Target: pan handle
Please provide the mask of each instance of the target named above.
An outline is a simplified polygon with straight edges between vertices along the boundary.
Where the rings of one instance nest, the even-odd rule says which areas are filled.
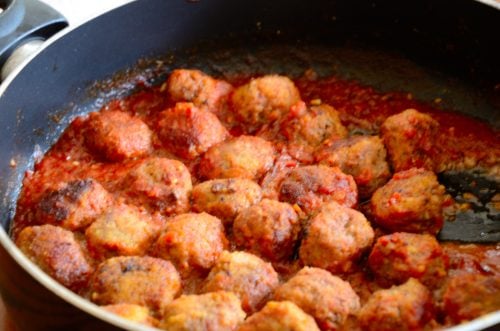
[[[40,47],[44,40],[50,37],[68,25],[67,21],[62,15],[46,4],[38,0],[0,0],[0,5],[6,6],[0,14],[0,67],[2,70],[2,81],[12,71],[14,67]]]

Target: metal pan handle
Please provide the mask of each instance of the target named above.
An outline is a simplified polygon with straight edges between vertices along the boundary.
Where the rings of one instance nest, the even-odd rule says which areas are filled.
[[[37,0],[0,0],[0,4],[3,10],[0,14],[0,67],[2,70],[2,80],[23,60],[39,48],[43,41],[67,26],[68,22],[60,13],[44,3]]]

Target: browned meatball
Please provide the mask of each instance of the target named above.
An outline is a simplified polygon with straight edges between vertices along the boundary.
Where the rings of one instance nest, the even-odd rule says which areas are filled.
[[[221,255],[219,259],[210,272],[206,280],[202,292],[211,292],[221,290],[233,292],[241,299],[243,309],[247,312],[253,312],[257,310],[263,302],[279,284],[278,274],[275,271],[270,263],[266,263],[258,257],[252,254],[244,252],[229,252],[225,251]]]
[[[200,212],[204,211],[218,217],[226,224],[231,223],[238,213],[256,203],[260,201],[262,193],[259,185],[251,180],[234,178],[235,179],[217,179],[208,181],[198,184],[192,190],[193,210]]]
[[[181,157],[188,159],[193,159],[207,151],[210,147],[223,141],[229,136],[228,132],[215,115],[207,110],[198,108],[193,103],[177,103],[174,108],[167,109],[159,115],[158,128],[158,134],[164,145],[172,152]]]
[[[346,128],[342,124],[336,109],[326,104],[317,106],[313,106],[308,110],[303,104],[303,107],[297,107],[299,110],[292,112],[287,120],[282,123],[282,131],[284,135],[290,142],[289,151],[297,158],[304,161],[312,161],[312,154],[316,148],[326,141],[342,139],[346,137],[348,133]]]
[[[86,137],[86,141],[89,146],[97,152],[103,154],[109,161],[121,161],[125,159],[143,156],[149,153],[151,149],[152,133],[146,124],[138,118],[134,117],[127,113],[119,111],[103,111],[105,112],[91,113],[88,120],[88,134]]]
[[[172,71],[167,83],[167,88],[171,99],[176,102],[191,102],[198,107],[207,107],[207,109],[213,112],[217,112],[225,101],[232,90],[232,86],[228,83],[222,80],[215,79],[198,70],[179,69]]]
[[[224,233],[224,228],[221,221],[215,217],[205,213],[197,214],[191,213],[189,214],[182,214],[168,220],[164,230],[158,239],[154,247],[153,251],[155,255],[164,259],[171,261],[183,275],[194,269],[206,270],[211,268],[221,253],[227,247],[227,240]]]
[[[352,270],[353,265],[364,251],[370,247],[373,241],[374,236],[374,232],[371,226],[363,214],[353,209],[340,205],[335,202],[329,202],[321,207],[319,213],[312,218],[307,229],[307,234],[301,245],[299,253],[301,261],[306,265],[323,268],[328,270],[333,273],[343,273]]]
[[[292,255],[300,230],[299,217],[291,205],[273,200],[265,199],[260,202],[242,211],[236,218],[233,225],[233,232],[235,243],[240,247],[273,261],[277,261],[287,259]]]
[[[239,331],[320,331],[313,318],[292,302],[288,301],[277,302],[275,301],[269,301],[262,310],[254,314],[245,320],[238,330]]]
[[[188,211],[190,207],[189,198],[192,188],[191,176],[188,169],[182,162],[165,158],[153,157],[142,161],[132,170],[124,181],[124,186],[128,194],[134,201],[138,201],[143,206],[149,206],[152,210],[161,212],[167,215],[178,214]]]
[[[305,267],[275,291],[274,299],[280,301],[288,300],[294,303],[304,311],[314,317],[318,325],[321,330],[338,330],[343,324],[349,316],[354,314],[359,310],[360,306],[359,298],[353,290],[348,282],[344,281],[338,277],[331,274],[327,271],[322,269],[316,268]]]
[[[374,220],[381,226],[393,232],[409,232],[437,234],[443,225],[443,207],[445,188],[438,183],[436,175],[433,172],[422,169],[413,168],[408,170],[396,173],[388,183],[376,190],[371,199],[371,207]]]
[[[112,207],[98,217],[95,222],[90,225],[85,232],[89,249],[92,255],[98,259],[122,255],[144,255],[159,234],[160,226],[146,213],[134,207],[123,204],[119,204]]]
[[[86,285],[93,271],[83,252],[81,247],[76,240],[72,232],[52,225],[44,225],[24,228],[20,233],[16,241],[16,244],[24,254],[48,274],[63,285],[75,291],[79,290]]]
[[[140,305],[121,303],[123,304],[108,305],[102,306],[103,309],[119,316],[128,320],[149,326],[156,326],[158,322],[156,319],[151,316],[150,310],[146,307]]]
[[[160,259],[144,256],[146,257],[129,256],[131,257],[115,257],[102,262],[98,267],[92,278],[90,285],[90,299],[94,302],[101,305],[118,304],[124,303],[141,305],[151,309],[155,314],[160,314],[164,311],[164,307],[178,294],[181,288],[181,280],[179,275],[175,268],[170,262]]]
[[[384,286],[395,284],[401,284],[405,282],[410,278],[414,278],[426,285],[432,288],[438,287],[447,275],[448,259],[438,242],[433,236],[408,233],[392,233],[394,234],[383,236],[378,238],[369,256],[368,263],[373,272],[377,277],[380,284]]]
[[[303,211],[309,214],[320,208],[323,203],[333,201],[348,207],[354,207],[357,203],[357,188],[352,176],[344,174],[340,169],[321,165],[316,165],[312,166],[304,166],[293,169],[282,182],[279,189],[279,200],[298,205]]]
[[[261,138],[252,136],[241,136],[212,147],[206,152],[201,160],[199,168],[199,172],[202,177],[210,179],[223,178],[231,178],[238,177],[257,180],[263,176],[272,166],[275,158],[275,152],[271,143]]]
[[[238,326],[244,319],[246,315],[241,308],[240,300],[234,293],[222,291],[198,295],[183,295],[166,306],[164,316],[159,326],[162,329],[172,331],[189,331],[193,330],[202,331],[213,331],[217,330],[224,331],[231,331],[236,330]]]
[[[316,160],[322,164],[334,167],[338,167],[345,173],[353,176],[358,188],[360,198],[369,198],[376,189],[386,183],[391,175],[388,164],[386,161],[386,151],[381,139],[377,136],[357,136],[346,139],[338,140],[319,151],[316,155]]]
[[[236,89],[231,98],[232,106],[238,118],[243,122],[249,125],[250,132],[264,124],[274,121],[286,115],[289,111],[291,106],[300,101],[300,95],[298,90],[294,84],[288,77],[275,75],[269,75],[254,79],[248,83]]]
[[[41,200],[36,206],[34,212],[34,218],[37,223],[47,223],[60,226],[70,230],[78,230],[87,226],[91,223],[112,204],[113,198],[99,183],[92,179],[86,179],[73,181],[66,184],[61,188],[57,190],[50,191],[43,196]]]
[[[427,288],[416,280],[410,279],[405,284],[398,286],[394,286],[389,289],[379,290],[374,293],[360,311],[358,317],[360,325],[363,330],[376,331],[390,331],[399,330],[403,331],[418,330],[422,330],[432,316],[433,307],[432,306],[431,295]]]
[[[447,316],[446,319],[454,323],[459,323],[479,317],[488,313],[500,310],[500,275],[459,274],[450,278],[445,287],[443,298],[443,302],[444,310]]]
[[[429,115],[421,113],[414,109],[407,109],[401,113],[388,117],[381,126],[381,134],[388,152],[390,161],[394,171],[400,171],[415,167],[421,167],[431,170],[435,170],[435,158],[437,153],[433,144],[436,140],[440,124]]]

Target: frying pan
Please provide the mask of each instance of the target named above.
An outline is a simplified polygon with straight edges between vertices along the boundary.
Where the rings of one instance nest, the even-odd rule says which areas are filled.
[[[383,91],[402,90],[413,93],[418,100],[430,101],[438,96],[443,99],[442,107],[454,109],[489,122],[493,127],[499,128],[500,35],[500,7],[496,1],[449,0],[391,1],[276,0],[224,1],[139,0],[98,17],[78,28],[58,34],[26,64],[7,79],[0,87],[0,243],[0,291],[6,303],[8,313],[20,330],[109,330],[122,329],[145,330],[149,328],[131,323],[103,311],[67,290],[45,275],[16,248],[7,235],[15,210],[15,204],[25,171],[31,169],[36,159],[52,145],[74,116],[96,110],[110,99],[130,94],[137,82],[153,84],[164,79],[172,68],[180,66],[197,67],[213,75],[275,72],[298,76],[311,66],[321,75],[335,74],[348,79],[355,79]],[[500,321],[500,311],[455,328],[459,330],[494,329]]]

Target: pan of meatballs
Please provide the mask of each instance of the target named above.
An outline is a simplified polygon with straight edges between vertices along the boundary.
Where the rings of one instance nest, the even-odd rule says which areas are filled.
[[[2,225],[0,232],[0,292],[16,330],[320,330],[325,331],[454,330],[493,330],[500,326],[500,67],[500,38],[487,28],[500,22],[498,4],[469,1],[238,1],[171,1],[139,0],[117,9],[53,39],[0,88],[0,182]]]

